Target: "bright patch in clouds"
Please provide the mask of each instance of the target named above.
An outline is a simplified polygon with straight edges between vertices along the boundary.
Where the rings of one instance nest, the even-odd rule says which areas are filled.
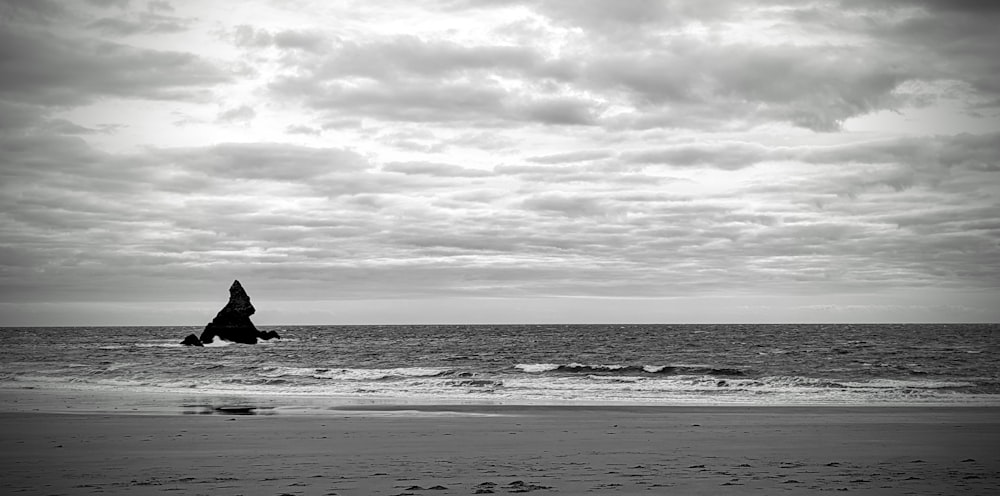
[[[997,321],[1000,315],[1000,67],[995,56],[1000,10],[992,4],[917,0],[808,2],[540,1],[309,2],[45,1],[3,0],[0,14],[0,324],[199,324],[210,318],[233,278],[240,278],[259,307],[258,323]]]

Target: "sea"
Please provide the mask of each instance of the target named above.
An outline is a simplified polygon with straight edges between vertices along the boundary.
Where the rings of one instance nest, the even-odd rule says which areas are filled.
[[[282,338],[250,345],[219,342],[202,348],[179,345],[184,336],[202,331],[200,327],[89,327],[0,329],[0,390],[184,397],[189,405],[205,404],[208,398],[274,398],[273,405],[292,400],[300,405],[385,404],[619,405],[866,406],[1000,406],[1000,324],[882,324],[860,325],[831,324],[827,325],[522,325],[260,326],[261,330],[275,330]]]

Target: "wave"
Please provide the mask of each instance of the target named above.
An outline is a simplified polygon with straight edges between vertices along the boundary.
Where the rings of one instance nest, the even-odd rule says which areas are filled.
[[[212,342],[203,344],[203,347],[210,348],[222,347],[226,347],[232,345],[233,343],[220,338],[218,339],[214,339]]]
[[[930,390],[964,388],[976,386],[972,382],[928,380],[876,379],[851,381],[797,376],[766,376],[755,379],[732,380],[718,381],[715,386],[754,389],[772,389],[777,390],[800,389],[831,389],[854,390],[896,390],[900,391],[913,390]]]
[[[267,367],[261,370],[261,375],[271,378],[290,377],[307,377],[315,379],[323,379],[353,381],[372,381],[444,376],[454,374],[454,370],[449,368],[433,367],[411,367],[366,369],[362,368],[323,368],[301,367]]]
[[[562,364],[542,363],[534,364],[516,364],[513,368],[522,372],[534,374],[542,374],[551,372],[569,374],[614,375],[703,375],[733,377],[743,376],[747,373],[740,369],[728,367],[717,367],[706,365],[622,365],[618,364],[610,365],[592,365],[576,363]]]
[[[945,389],[975,387],[975,383],[962,381],[924,380],[908,380],[886,379],[871,379],[871,380],[859,382],[845,381],[840,384],[847,388],[895,389]]]
[[[480,388],[489,389],[494,389],[505,386],[503,382],[504,381],[488,379],[460,379],[456,380],[451,380],[446,383],[452,387]]]

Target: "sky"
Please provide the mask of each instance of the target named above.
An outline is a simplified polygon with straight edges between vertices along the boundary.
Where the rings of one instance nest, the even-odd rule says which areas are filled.
[[[450,0],[390,1],[0,0],[0,325],[205,325],[226,302],[231,281],[239,279],[256,305],[256,324],[521,323],[1000,322],[1000,35],[1000,2],[911,0],[747,1]]]

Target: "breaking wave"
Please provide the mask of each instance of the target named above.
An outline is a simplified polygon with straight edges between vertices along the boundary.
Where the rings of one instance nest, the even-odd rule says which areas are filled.
[[[359,368],[322,368],[300,367],[266,367],[261,370],[261,375],[268,378],[297,377],[307,377],[315,379],[324,379],[350,381],[374,381],[413,378],[436,377],[454,374],[454,370],[449,368],[427,367],[375,368],[371,369]]]
[[[747,373],[741,369],[725,367],[716,367],[705,365],[591,365],[576,363],[563,364],[537,363],[535,364],[516,364],[513,368],[526,373],[538,374],[553,373],[609,375],[679,375],[696,374],[716,376],[742,376]]]
[[[845,405],[962,404],[1000,404],[1000,378],[993,350],[1000,334],[994,328],[944,327],[954,335],[954,343],[942,349],[940,329],[904,326],[895,331],[881,327],[820,329],[808,333],[768,325],[748,330],[716,326],[707,334],[697,327],[667,328],[622,327],[593,333],[589,327],[539,328],[518,326],[462,328],[410,327],[385,328],[311,327],[281,329],[283,337],[264,346],[235,346],[219,339],[208,349],[181,347],[177,339],[193,330],[189,328],[41,329],[0,329],[0,337],[7,359],[0,362],[0,386],[21,389],[96,389],[114,391],[176,391],[185,394],[264,394],[326,397],[407,398],[429,401],[546,402],[552,401],[675,404]],[[620,339],[605,339],[612,330]]]

